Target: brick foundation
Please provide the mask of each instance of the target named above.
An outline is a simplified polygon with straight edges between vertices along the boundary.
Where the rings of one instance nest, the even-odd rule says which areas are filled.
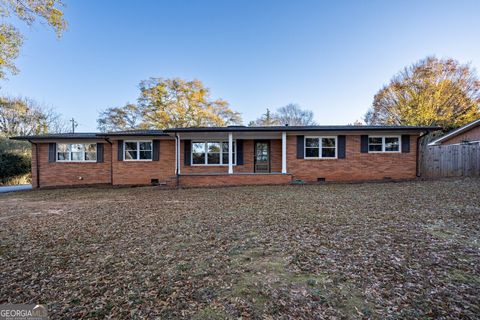
[[[209,175],[180,175],[179,180],[180,186],[185,187],[217,186],[249,185],[263,185],[284,184],[289,184],[292,180],[292,176],[288,174],[234,174],[230,175],[226,174],[222,175]]]

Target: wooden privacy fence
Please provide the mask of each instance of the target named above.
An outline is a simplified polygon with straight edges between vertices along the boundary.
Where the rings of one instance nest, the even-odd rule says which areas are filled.
[[[419,166],[420,164],[420,175],[423,177],[443,177],[466,176],[480,176],[480,144],[465,145],[454,145],[424,146],[420,151]]]

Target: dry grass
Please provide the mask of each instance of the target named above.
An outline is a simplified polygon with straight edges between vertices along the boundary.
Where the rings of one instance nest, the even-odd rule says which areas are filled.
[[[237,318],[476,318],[480,313],[480,179],[457,180],[343,185],[245,187],[214,189],[161,190],[156,188],[47,190],[0,195],[0,303],[46,303],[53,318],[175,318],[214,319]]]

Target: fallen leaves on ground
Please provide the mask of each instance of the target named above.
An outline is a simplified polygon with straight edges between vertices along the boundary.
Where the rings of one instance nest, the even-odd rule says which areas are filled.
[[[327,318],[338,319],[361,318],[476,318],[480,313],[480,178],[392,183],[269,186],[164,190],[154,187],[132,188],[98,188],[45,190],[0,195],[0,303],[41,303],[47,305],[51,318],[191,318],[196,319],[261,318],[265,319],[298,318]]]

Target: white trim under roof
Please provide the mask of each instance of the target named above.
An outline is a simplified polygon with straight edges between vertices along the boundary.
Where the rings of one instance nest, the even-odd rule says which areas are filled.
[[[455,136],[468,130],[477,125],[480,125],[480,119],[478,119],[451,132],[435,140],[428,144],[429,146],[436,145]]]

